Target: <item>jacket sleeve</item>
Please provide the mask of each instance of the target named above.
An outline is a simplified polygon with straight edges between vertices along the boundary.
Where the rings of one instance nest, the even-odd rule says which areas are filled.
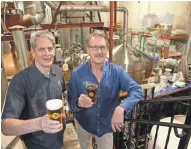
[[[136,105],[139,101],[143,99],[143,91],[141,87],[127,74],[123,68],[121,68],[120,71],[119,76],[120,74],[120,89],[123,91],[128,93],[128,95],[123,101],[120,105],[121,106],[127,111],[131,111]]]

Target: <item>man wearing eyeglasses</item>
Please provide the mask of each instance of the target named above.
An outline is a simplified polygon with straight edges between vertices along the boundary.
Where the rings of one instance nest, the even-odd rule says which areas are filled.
[[[55,38],[50,32],[46,31],[38,31],[31,34],[31,38],[30,43],[31,47],[31,51],[34,58],[34,61],[32,65],[18,73],[11,81],[7,93],[6,100],[2,117],[2,130],[3,134],[7,135],[20,136],[23,141],[28,149],[61,149],[63,145],[63,136],[65,124],[60,123],[57,121],[49,119],[47,115],[46,106],[46,101],[52,99],[62,99],[62,93],[65,89],[64,76],[60,68],[53,64],[55,53]]]
[[[141,88],[125,71],[122,67],[116,64],[110,62],[106,60],[106,56],[108,51],[108,40],[103,32],[95,32],[89,36],[86,42],[87,46],[87,52],[91,59],[86,63],[81,65],[73,70],[69,84],[68,93],[68,99],[71,110],[75,112],[75,120],[76,130],[80,144],[82,149],[87,149],[91,148],[91,141],[92,135],[94,135],[99,149],[113,149],[113,133],[111,132],[121,131],[124,125],[124,111],[131,111],[138,102],[143,97],[143,93]],[[98,86],[97,93],[97,101],[94,105],[91,98],[88,97],[86,89],[87,84],[95,84]],[[120,104],[119,97],[119,92],[122,91],[128,92],[128,97]]]

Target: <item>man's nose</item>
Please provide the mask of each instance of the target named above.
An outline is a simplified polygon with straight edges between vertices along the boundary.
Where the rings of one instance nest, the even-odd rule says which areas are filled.
[[[47,49],[46,48],[44,54],[46,55],[50,55],[51,52]]]
[[[99,53],[103,53],[103,51],[101,47],[97,47],[99,48],[97,49]]]

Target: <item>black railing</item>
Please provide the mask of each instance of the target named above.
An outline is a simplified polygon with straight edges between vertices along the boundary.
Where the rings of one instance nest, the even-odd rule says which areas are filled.
[[[167,136],[163,135],[166,137],[166,141],[161,143],[166,145],[160,149],[171,149],[169,145],[169,140],[170,142],[172,130],[174,130],[174,135],[178,138],[180,138],[180,140],[177,148],[172,148],[173,149],[188,149],[188,144],[190,139],[191,133],[191,96],[181,96],[183,97],[164,98],[149,100],[145,100],[141,101],[133,111],[131,116],[125,116],[125,127],[122,133],[115,134],[115,149],[149,149],[155,149],[158,141],[162,140],[158,139],[159,135],[159,131],[161,133],[162,128],[167,127],[169,128],[164,133],[164,135],[167,131]],[[181,114],[185,115],[185,122],[181,123],[173,123],[173,122],[177,114]],[[151,136],[151,130],[155,131],[155,135]],[[164,122],[164,120],[168,119],[168,122]],[[154,129],[153,125],[156,127],[156,131]],[[180,133],[180,129],[183,131]]]

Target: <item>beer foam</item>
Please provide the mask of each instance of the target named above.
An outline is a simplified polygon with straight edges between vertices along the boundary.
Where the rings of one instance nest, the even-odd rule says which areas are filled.
[[[47,109],[53,111],[51,110],[56,110],[60,109],[63,105],[63,101],[60,99],[50,99],[52,100],[48,100],[46,103],[46,107]]]

